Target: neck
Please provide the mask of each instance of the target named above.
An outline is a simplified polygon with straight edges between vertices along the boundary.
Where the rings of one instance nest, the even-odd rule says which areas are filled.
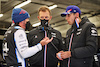
[[[79,24],[81,22],[81,18],[79,18]]]

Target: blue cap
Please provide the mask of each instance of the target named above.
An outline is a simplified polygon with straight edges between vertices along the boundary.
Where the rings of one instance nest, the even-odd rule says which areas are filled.
[[[80,8],[74,5],[71,5],[66,8],[66,12],[61,14],[62,17],[64,17],[68,14],[75,13],[79,12],[77,13],[81,14],[81,12]]]
[[[12,15],[12,20],[15,24],[16,23],[20,22],[30,17],[29,13],[23,9],[21,8],[15,8],[14,10],[13,8]]]

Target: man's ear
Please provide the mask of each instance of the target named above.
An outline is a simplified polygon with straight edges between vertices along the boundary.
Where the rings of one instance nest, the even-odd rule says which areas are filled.
[[[40,19],[38,15],[37,17],[40,22]]]
[[[37,17],[40,21],[39,16],[37,16]]]
[[[79,13],[78,12],[75,14],[77,19],[78,17],[79,19]]]
[[[50,21],[52,18],[52,16],[50,16]]]

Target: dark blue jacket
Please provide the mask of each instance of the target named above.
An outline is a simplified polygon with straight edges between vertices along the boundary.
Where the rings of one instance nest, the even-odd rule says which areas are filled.
[[[72,26],[67,32],[66,37],[67,35],[66,42],[68,46],[69,44],[70,38],[72,33],[74,33],[73,39],[72,39],[71,54],[72,54],[71,58],[70,67],[92,67],[93,57],[96,52],[97,48],[97,42],[98,44],[97,39],[97,31],[95,25],[88,20],[87,17],[83,17],[85,18],[82,18],[82,20],[79,24],[79,28],[77,28],[75,22]]]

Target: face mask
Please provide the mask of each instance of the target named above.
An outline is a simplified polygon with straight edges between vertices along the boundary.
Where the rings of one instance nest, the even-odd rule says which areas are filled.
[[[48,27],[48,20],[44,20],[46,19],[42,20],[40,18],[42,27]]]
[[[30,30],[30,29],[32,26],[29,20],[26,24],[26,29],[24,30]]]

